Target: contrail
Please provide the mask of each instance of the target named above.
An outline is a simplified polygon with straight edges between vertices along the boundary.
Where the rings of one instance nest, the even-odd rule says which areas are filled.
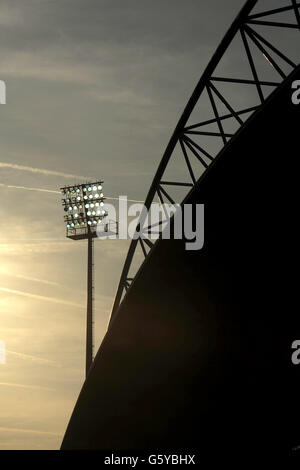
[[[54,391],[56,390],[51,388],[39,386],[34,385],[30,385],[14,383],[4,382],[0,382],[0,386],[4,386],[20,388],[33,389],[43,390],[50,391]]]
[[[1,188],[2,187],[5,187],[13,189],[21,189],[25,190],[42,192],[59,194],[61,193],[58,191],[46,189],[40,188],[29,187],[21,186],[11,185],[0,183]]]
[[[20,428],[2,427],[0,427],[0,431],[3,432],[3,431],[5,432],[24,433],[39,434],[57,436],[61,436],[61,434],[52,432],[36,430]]]
[[[5,187],[13,189],[19,189],[33,191],[44,192],[49,193],[60,194],[60,191],[54,190],[45,189],[41,188],[29,187],[13,185],[3,184],[5,183],[0,183],[1,188],[2,187]],[[118,201],[119,199],[118,197],[114,197],[106,196],[104,197],[108,200],[114,200]],[[129,202],[143,203],[144,201],[139,200],[135,200],[127,199],[128,203]],[[2,164],[0,162],[0,168]],[[121,201],[123,199],[121,198],[120,198]]]
[[[58,282],[50,281],[43,279],[36,278],[28,276],[12,273],[6,271],[0,268],[0,275],[4,275],[17,278],[34,282],[42,283],[48,285],[58,286],[60,285]]]
[[[47,359],[36,356],[34,356],[22,353],[9,350],[6,349],[6,353],[9,354],[20,357],[26,360],[30,360],[37,363],[50,364],[58,366],[60,366],[57,362]]]
[[[111,197],[107,196],[106,199],[110,200],[114,200],[118,201],[121,200],[119,201],[126,200],[120,197],[118,198],[114,197]],[[135,200],[127,199],[128,202],[132,202],[143,203],[145,202],[140,200]]]
[[[9,168],[22,171],[26,171],[34,173],[37,173],[45,175],[58,176],[66,178],[79,179],[85,179],[89,180],[90,178],[85,176],[79,175],[70,174],[53,170],[50,170],[32,167],[15,164],[0,162],[0,168]]]
[[[0,287],[0,291],[18,295],[35,299],[55,303],[71,306],[78,308],[82,308],[85,306],[83,305],[74,303],[74,302],[69,301],[57,298],[44,296],[39,295],[26,292],[7,288],[3,287]]]
[[[16,278],[17,278],[34,282],[42,283],[48,285],[56,286],[60,286],[61,285],[57,282],[47,280],[43,279],[36,278],[28,276],[25,276],[17,274],[7,274]]]

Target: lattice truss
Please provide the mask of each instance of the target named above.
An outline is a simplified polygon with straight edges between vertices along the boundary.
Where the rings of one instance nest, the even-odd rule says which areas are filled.
[[[184,110],[166,149],[154,178],[145,202],[147,209],[157,200],[162,204],[171,204],[180,203],[197,182],[201,176],[219,153],[252,114],[262,105],[273,90],[297,67],[299,60],[300,2],[293,0],[277,8],[269,8],[279,3],[275,1],[248,0],[224,37],[204,72]],[[127,255],[116,296],[111,318],[113,318],[123,297],[134,280],[135,274],[153,246],[153,240],[141,237],[132,241]],[[163,220],[155,226],[145,226],[142,215],[136,230],[151,233],[159,229],[157,225],[163,226]]]

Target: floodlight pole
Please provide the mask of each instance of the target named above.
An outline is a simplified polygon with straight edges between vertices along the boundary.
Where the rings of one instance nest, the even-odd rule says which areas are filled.
[[[86,336],[86,378],[87,376],[93,360],[93,239],[92,232],[88,226],[88,234],[87,238],[88,242],[88,253],[87,276],[87,313]]]
[[[66,198],[61,201],[64,208],[66,225],[66,237],[75,240],[88,240],[87,278],[87,309],[86,332],[86,363],[85,372],[87,377],[93,361],[94,344],[93,343],[94,337],[93,333],[94,325],[93,310],[94,296],[94,238],[98,235],[96,225],[105,218],[108,214],[104,209],[100,209],[103,205],[104,197],[102,191],[102,187],[103,181],[98,181],[93,183],[89,182],[79,185],[68,186],[60,188],[62,193]],[[97,210],[86,210],[95,207]]]

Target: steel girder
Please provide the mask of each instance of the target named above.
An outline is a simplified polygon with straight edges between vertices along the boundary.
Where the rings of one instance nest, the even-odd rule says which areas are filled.
[[[265,30],[275,29],[300,31],[300,3],[295,0],[290,0],[288,5],[278,8],[253,13],[254,8],[262,2],[258,0],[248,0],[234,21],[217,48],[186,105],[182,114],[166,148],[154,177],[144,204],[148,210],[156,198],[162,203],[176,203],[170,194],[170,188],[176,186],[191,191],[199,179],[193,170],[192,159],[196,159],[203,167],[202,176],[218,154],[252,114],[262,106],[269,93],[263,92],[266,88],[272,91],[299,65],[270,40],[265,38]],[[110,324],[114,317],[123,298],[131,288],[135,275],[130,275],[130,269],[139,243],[143,254],[146,259],[154,245],[150,239],[139,236],[132,240],[127,255],[123,268],[111,315]],[[216,75],[220,62],[226,55],[234,39],[241,41],[243,51],[252,75],[251,79]],[[237,111],[220,89],[221,84],[247,86],[252,85],[256,90],[256,99],[250,107],[241,107]],[[176,147],[182,152],[182,164],[186,165],[190,181],[170,181],[163,179]],[[188,123],[196,107],[206,93],[213,117],[209,119],[204,118],[193,124]],[[253,52],[254,48],[269,63],[277,77],[275,81],[265,77]],[[222,148],[212,154],[195,140],[202,137],[216,139],[222,143]],[[145,214],[141,214],[135,233],[151,233],[151,229],[160,229],[159,227],[149,226],[145,227]],[[275,17],[288,12],[293,14],[294,22],[278,21],[269,20],[270,16]],[[229,132],[224,129],[225,123],[232,119],[236,125],[236,130]],[[205,130],[205,126],[216,125],[215,131]],[[221,104],[224,112],[219,112]],[[263,26],[264,32],[260,32]]]

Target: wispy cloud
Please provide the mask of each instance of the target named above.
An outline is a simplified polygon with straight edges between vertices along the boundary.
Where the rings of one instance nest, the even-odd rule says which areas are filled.
[[[148,96],[140,95],[133,91],[126,89],[128,90],[123,90],[107,93],[101,93],[97,91],[89,91],[88,95],[93,99],[102,102],[110,102],[119,104],[120,103],[126,103],[145,106],[153,106],[153,102]]]
[[[7,6],[8,5],[1,5],[0,8],[0,25],[3,26],[7,26],[12,27],[21,23],[20,11],[18,11],[15,7],[15,6],[12,7],[11,5]]]
[[[78,248],[78,244],[70,242],[70,240],[66,238],[45,238],[39,239],[31,238],[18,238],[9,240],[7,239],[0,239],[0,254],[4,256],[12,255],[17,255],[22,256],[27,255],[48,253],[64,253],[68,250],[71,251]]]
[[[44,55],[39,55],[35,53],[22,51],[12,52],[1,60],[2,70],[5,70],[5,76],[10,77],[25,78],[29,78],[41,80],[46,80],[52,82],[56,82],[82,84],[87,85],[95,83],[95,74],[97,71],[96,67],[90,64],[89,67],[83,67],[81,63],[72,62],[66,63],[61,56],[59,59],[57,52],[55,58],[50,56],[54,53],[49,47]]]
[[[58,436],[62,436],[62,434],[61,433],[57,433],[46,431],[36,430],[20,428],[2,427],[0,427],[0,432],[4,432],[23,433],[38,434],[47,435]]]
[[[3,292],[22,296],[38,300],[61,304],[78,308],[82,308],[85,306],[83,305],[66,300],[53,297],[51,297],[43,296],[22,291],[3,287],[0,287],[0,292]]]
[[[89,179],[89,177],[80,175],[76,175],[62,172],[60,172],[53,170],[44,169],[16,164],[3,162],[0,162],[0,168],[8,168],[16,170],[37,173],[50,176],[58,176],[66,178],[81,179]]]
[[[14,189],[18,189],[25,190],[42,192],[58,194],[60,194],[60,192],[55,190],[51,190],[47,189],[30,187],[21,186],[5,184],[4,183],[0,183],[0,186],[3,187]]]
[[[43,192],[49,193],[60,194],[60,191],[54,190],[45,189],[41,188],[29,187],[22,186],[12,185],[1,183],[0,182],[0,186],[3,187],[14,189],[18,189],[25,190]],[[107,201],[108,200],[113,200],[118,201],[119,199],[123,200],[125,198],[121,196],[119,197],[114,197],[106,196]],[[133,202],[142,203],[145,201],[139,200],[137,200],[127,199],[128,202]],[[80,177],[83,179],[88,179],[85,177]],[[70,176],[74,177],[76,176],[72,175]],[[75,177],[79,179],[79,176]],[[1,168],[1,164],[0,162],[0,166]]]
[[[55,389],[34,385],[20,384],[16,383],[4,382],[0,382],[0,386],[11,387],[18,388],[33,389],[49,391],[55,391]]]
[[[36,356],[26,354],[14,351],[8,350],[6,348],[6,353],[7,355],[11,355],[19,357],[25,360],[30,360],[30,361],[42,364],[47,364],[52,365],[59,366],[61,365],[52,360],[47,359]]]
[[[60,284],[54,281],[51,281],[39,278],[36,278],[20,274],[10,272],[2,268],[0,268],[0,275],[3,275],[16,278],[44,284],[48,285],[59,286]]]

